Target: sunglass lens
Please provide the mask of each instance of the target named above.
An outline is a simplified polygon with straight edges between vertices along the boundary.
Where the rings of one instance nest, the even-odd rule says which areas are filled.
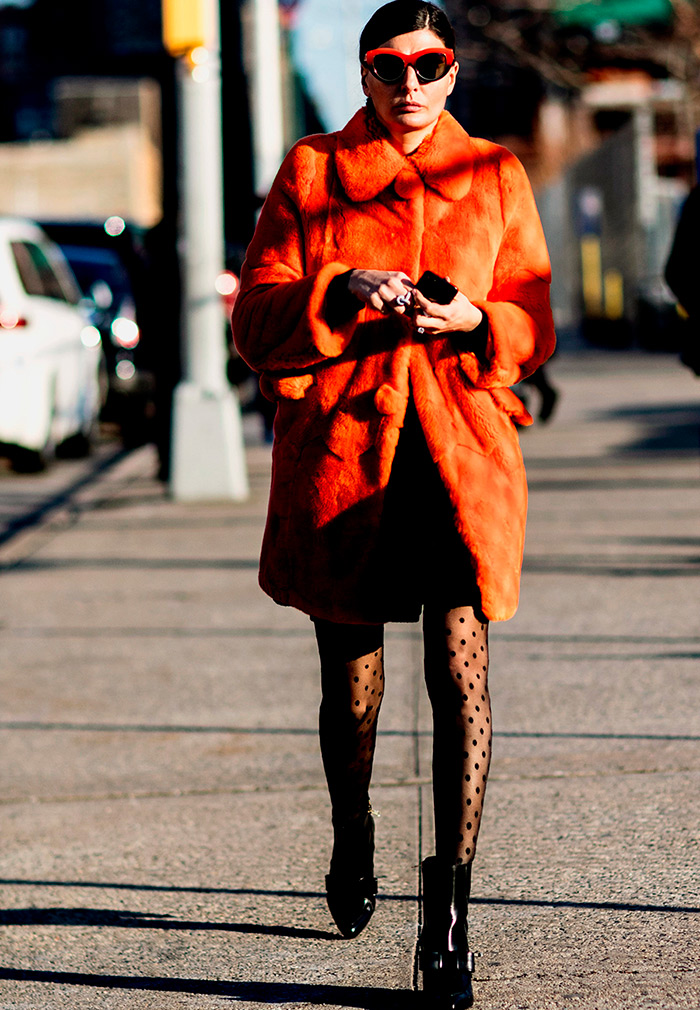
[[[385,53],[375,55],[373,62],[373,70],[377,78],[383,82],[392,83],[401,79],[403,75],[405,67],[403,60],[399,56],[391,54]]]
[[[436,81],[443,77],[447,71],[447,62],[445,56],[439,53],[429,53],[419,57],[415,64],[418,77],[422,80],[428,82]]]

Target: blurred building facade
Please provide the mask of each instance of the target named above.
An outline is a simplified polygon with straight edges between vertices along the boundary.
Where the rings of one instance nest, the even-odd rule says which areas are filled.
[[[160,89],[155,81],[147,78],[129,79],[85,76],[81,77],[58,77],[53,83],[51,112],[57,139],[36,138],[0,144],[0,175],[4,181],[0,193],[0,215],[14,215],[35,218],[84,218],[103,220],[112,215],[118,215],[142,227],[153,227],[163,214],[163,176],[161,126]]]
[[[559,334],[606,345],[623,346],[633,342],[659,348],[673,341],[675,306],[661,275],[680,207],[695,177],[700,84],[700,18],[691,19],[686,0],[541,0],[445,0],[456,26],[461,70],[451,109],[469,132],[504,143],[522,159],[533,183],[555,266],[552,295]]]
[[[147,227],[164,218],[174,229],[179,213],[178,156],[175,61],[163,48],[161,0],[26,0],[0,0],[0,170],[9,183],[1,197],[0,212],[59,217],[99,217],[117,213]],[[252,192],[250,129],[246,83],[242,59],[241,11],[249,0],[229,0],[221,5],[226,229],[231,241],[244,247],[254,226],[255,208]],[[23,184],[16,178],[23,164],[28,172]]]
[[[450,109],[469,132],[506,144],[522,159],[533,183],[556,266],[553,295],[560,332],[580,330],[590,339],[624,344],[667,310],[660,274],[680,203],[695,177],[695,137],[700,121],[700,14],[689,0],[444,0],[443,4],[456,26],[461,69]],[[149,227],[160,220],[169,234],[176,234],[179,206],[175,61],[163,49],[160,0],[0,0],[0,166],[5,184],[0,195],[0,212],[48,217],[103,216],[116,213]],[[339,128],[361,102],[356,46],[361,26],[380,1],[279,0],[285,146],[308,132]],[[239,263],[253,229],[261,194],[253,194],[250,82],[247,68],[253,0],[227,0],[221,3],[225,227],[233,266]]]

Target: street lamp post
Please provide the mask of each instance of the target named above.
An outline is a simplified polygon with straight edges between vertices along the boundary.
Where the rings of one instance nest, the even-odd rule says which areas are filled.
[[[178,83],[182,214],[179,245],[183,279],[184,353],[184,377],[174,392],[172,457],[170,486],[173,497],[178,500],[244,499],[248,492],[240,412],[237,395],[227,382],[223,311],[214,283],[224,264],[223,195],[220,44],[218,0],[163,0],[165,44],[178,58]]]
[[[278,0],[249,0],[247,9],[246,68],[250,90],[254,188],[256,195],[265,197],[278,170],[284,154],[284,124],[282,90],[281,43]]]

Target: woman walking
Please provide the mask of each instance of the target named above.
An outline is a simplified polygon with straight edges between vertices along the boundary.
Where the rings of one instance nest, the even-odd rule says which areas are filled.
[[[488,622],[510,618],[517,607],[526,510],[526,483],[515,424],[531,420],[509,388],[539,366],[553,351],[548,255],[530,188],[520,162],[504,148],[468,136],[444,108],[457,74],[454,33],[444,13],[432,3],[398,0],[376,10],[360,39],[360,72],[367,103],[339,133],[304,138],[289,153],[268,196],[244,266],[233,321],[239,352],[259,373],[264,394],[277,402],[269,511],[261,558],[260,584],[278,603],[297,607],[314,621],[321,666],[320,742],[332,807],[334,845],[326,883],[329,908],[342,934],[353,938],[365,927],[375,908],[374,831],[369,792],[378,716],[383,694],[383,626],[388,621],[423,621],[425,679],[434,721],[433,766],[435,853],[422,863],[423,921],[419,952],[424,987],[437,1006],[456,1008],[472,1005],[471,962],[467,933],[469,889],[491,754],[491,714],[488,687]]]

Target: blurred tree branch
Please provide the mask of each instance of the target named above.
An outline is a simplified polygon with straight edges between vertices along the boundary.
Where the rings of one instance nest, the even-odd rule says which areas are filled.
[[[515,21],[493,21],[484,28],[484,36],[490,41],[497,44],[514,57],[518,63],[538,73],[543,80],[566,89],[579,90],[584,82],[584,76],[579,67],[564,64],[556,54],[547,51],[546,38],[542,38],[543,32],[539,32],[539,44],[535,47],[527,40],[521,26]]]
[[[456,1],[451,6],[451,13],[457,24],[463,59],[483,62],[496,53],[509,62],[534,71],[544,81],[566,90],[579,91],[589,79],[591,70],[597,67],[621,65],[631,68],[636,64],[658,76],[670,75],[695,87],[700,87],[700,0],[670,0],[675,15],[670,25],[656,28],[639,25],[617,25],[617,35],[605,36],[585,27],[564,26],[556,19],[556,8],[552,0],[481,0],[465,3]]]
[[[700,6],[696,0],[671,0],[675,16],[675,30],[674,34],[676,39],[679,65],[674,68],[674,75],[685,81],[697,91],[700,87]]]

